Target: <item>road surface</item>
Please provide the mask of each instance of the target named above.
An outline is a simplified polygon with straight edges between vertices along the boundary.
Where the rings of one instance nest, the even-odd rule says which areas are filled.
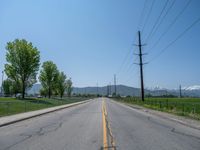
[[[104,150],[102,149],[109,150],[200,150],[200,131],[195,129],[190,128],[168,120],[166,120],[156,116],[150,115],[146,113],[115,102],[105,98],[98,98],[87,103],[72,107],[66,109],[41,116],[0,128],[0,150]]]

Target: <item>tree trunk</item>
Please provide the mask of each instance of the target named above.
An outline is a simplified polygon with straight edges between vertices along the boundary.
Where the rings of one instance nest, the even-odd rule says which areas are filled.
[[[51,90],[49,86],[48,95],[49,100],[51,96]]]
[[[22,99],[26,98],[25,97],[25,81],[22,80]]]

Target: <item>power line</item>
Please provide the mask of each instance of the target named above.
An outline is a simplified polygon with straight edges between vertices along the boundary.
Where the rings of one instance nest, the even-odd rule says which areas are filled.
[[[128,67],[126,74],[131,74],[131,76],[128,76],[128,78],[126,80],[122,80],[125,81],[125,83],[128,82],[133,76],[132,76],[133,75],[132,72],[136,70],[136,67],[133,67],[134,66],[134,63],[132,63]],[[137,59],[138,57],[135,57],[135,59],[133,60],[133,62],[136,62]],[[132,67],[133,67],[133,68]]]
[[[119,68],[117,72],[115,73],[118,74],[119,74],[122,69],[127,61],[129,59],[127,59],[130,54],[131,53],[133,44],[132,44],[129,50],[125,56],[122,62],[122,63]],[[145,0],[142,11],[141,10],[140,18],[138,24],[138,28],[141,23],[143,19],[145,9],[147,4],[147,0]],[[134,43],[135,41],[137,36],[135,36]],[[137,49],[132,50],[134,51]]]
[[[131,63],[127,69],[127,72],[129,72],[134,64],[135,63]],[[135,62],[136,62],[137,58],[137,57],[132,61]]]
[[[128,60],[128,56],[129,56],[132,50],[133,44],[134,43],[132,43],[130,48],[124,58],[119,68],[116,73],[117,74],[121,73],[120,72],[124,66],[127,60]],[[135,42],[136,39],[136,35],[134,40]]]
[[[127,74],[131,74],[131,77],[130,75],[128,79],[127,77],[127,80],[125,82],[129,81],[133,76],[132,77],[133,73],[132,75],[133,71],[137,70],[135,69],[137,68],[132,66],[134,66],[134,63],[131,63],[127,70]],[[137,57],[136,58],[136,59],[135,58],[133,62],[135,62],[136,61]]]
[[[132,74],[133,71],[136,70],[136,67],[132,67],[134,66],[134,63],[130,63],[127,67],[128,68],[124,71],[123,72],[123,76],[122,75],[118,75],[118,79],[119,77],[123,77],[124,75],[126,76],[128,74]],[[132,61],[135,62],[136,62],[138,57],[137,57]],[[132,54],[132,56],[133,56],[133,55]],[[124,81],[124,80],[123,79],[123,81]]]
[[[160,51],[161,52],[157,54],[159,55],[157,55],[148,62],[151,62],[161,55],[161,54],[165,52],[166,50],[167,49],[171,46],[185,34],[194,26],[199,22],[200,22],[200,17],[196,20],[189,26],[181,33],[176,37],[176,39],[171,42],[164,48]]]
[[[127,77],[126,80],[123,81],[127,82],[132,79],[130,78],[133,78],[133,75],[134,71],[138,71],[135,69],[137,68],[132,66],[135,64],[133,62],[130,66],[130,68],[131,69],[127,70],[127,74],[131,75]],[[137,60],[135,58],[134,62]],[[134,72],[137,73],[139,72]],[[138,57],[137,56],[137,58],[138,58]]]
[[[131,63],[127,69],[127,72],[129,72],[133,65],[133,63]]]
[[[127,59],[127,58],[129,55],[131,53],[133,44],[132,43],[130,48],[131,49],[129,49],[127,54],[125,56],[122,62],[122,63],[119,68],[117,72],[115,73],[118,74],[120,72],[124,65]],[[144,11],[147,3],[147,0],[145,0],[142,11],[141,10],[140,18],[138,23],[138,27],[139,26],[141,22],[144,15]],[[137,36],[135,36],[134,43],[135,41]]]
[[[128,77],[130,78],[126,78],[128,79],[124,81],[127,82],[133,78],[133,74],[132,74],[134,70],[135,72],[136,68],[135,66],[131,71],[130,74],[131,72],[131,76]],[[137,71],[136,73],[138,73]]]
[[[174,5],[176,1],[177,0],[173,0],[173,1],[166,11],[162,18],[161,19],[159,23],[152,34],[151,37],[155,34],[162,23],[165,19],[168,14]]]
[[[147,0],[145,0],[142,11],[140,17],[138,24],[138,30],[140,25],[141,27],[141,23],[142,23],[145,10],[147,2]]]
[[[150,15],[152,11],[155,1],[156,0],[153,0],[149,11],[147,15],[146,20],[142,28],[142,31],[140,32],[143,32],[148,21],[150,17]]]
[[[160,41],[166,34],[173,26],[179,18],[184,12],[187,8],[191,2],[191,0],[188,0],[188,1],[181,11],[177,14],[177,15],[165,30],[158,39],[153,45],[151,48],[152,50],[155,46],[156,48],[156,46]]]
[[[116,73],[114,74],[117,74],[119,76],[123,75],[123,73],[124,73],[126,69],[124,68],[128,68],[127,67],[130,62],[131,57],[130,59],[131,53],[128,53],[130,54],[126,57],[128,58],[124,60],[127,60],[123,62],[125,63],[122,64],[124,64],[122,68],[121,66],[121,69]],[[131,52],[131,51],[130,50],[130,52]]]
[[[163,13],[166,8],[169,1],[170,0],[167,0],[164,5],[162,9],[160,14],[156,20],[156,21],[153,26],[150,33],[147,37],[145,41],[148,41],[151,36],[153,32],[161,17]]]
[[[129,55],[131,51],[131,49],[129,49],[127,54],[125,56],[121,64],[119,69],[116,73],[118,74],[121,70],[124,64],[127,59],[127,58]]]

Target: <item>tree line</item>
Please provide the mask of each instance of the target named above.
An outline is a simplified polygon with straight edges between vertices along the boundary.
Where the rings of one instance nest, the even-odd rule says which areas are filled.
[[[6,48],[6,62],[4,70],[7,76],[7,79],[3,81],[3,86],[4,94],[7,95],[15,95],[15,97],[17,93],[21,93],[23,100],[25,97],[26,91],[32,87],[37,81],[37,75],[39,71],[40,63],[40,51],[35,47],[34,47],[32,43],[27,41],[24,39],[17,39],[15,40],[7,43]],[[52,94],[57,95],[58,95],[62,98],[65,92],[66,92],[68,96],[71,96],[72,90],[72,83],[71,78],[68,79],[65,73],[61,71],[59,71],[56,65],[51,61],[46,61],[42,63],[42,68],[40,71],[39,80],[42,86],[42,89],[40,90],[40,94],[46,97],[47,95],[50,99],[52,95]]]

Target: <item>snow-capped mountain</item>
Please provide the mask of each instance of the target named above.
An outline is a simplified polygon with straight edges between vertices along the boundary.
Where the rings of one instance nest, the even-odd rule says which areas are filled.
[[[193,91],[191,90],[200,90],[200,85],[196,85],[192,86],[182,88],[185,90]]]
[[[161,87],[157,85],[158,86],[153,87],[149,87],[145,88],[146,90],[155,91],[164,90],[168,90],[165,88]]]
[[[159,86],[154,86],[156,87],[146,88],[146,93],[150,94],[154,96],[167,95],[171,94],[172,95],[179,96],[180,94],[180,90],[179,88],[175,89],[171,89],[163,88]],[[196,97],[200,97],[200,85],[192,85],[194,86],[183,87],[182,90],[182,96]]]

